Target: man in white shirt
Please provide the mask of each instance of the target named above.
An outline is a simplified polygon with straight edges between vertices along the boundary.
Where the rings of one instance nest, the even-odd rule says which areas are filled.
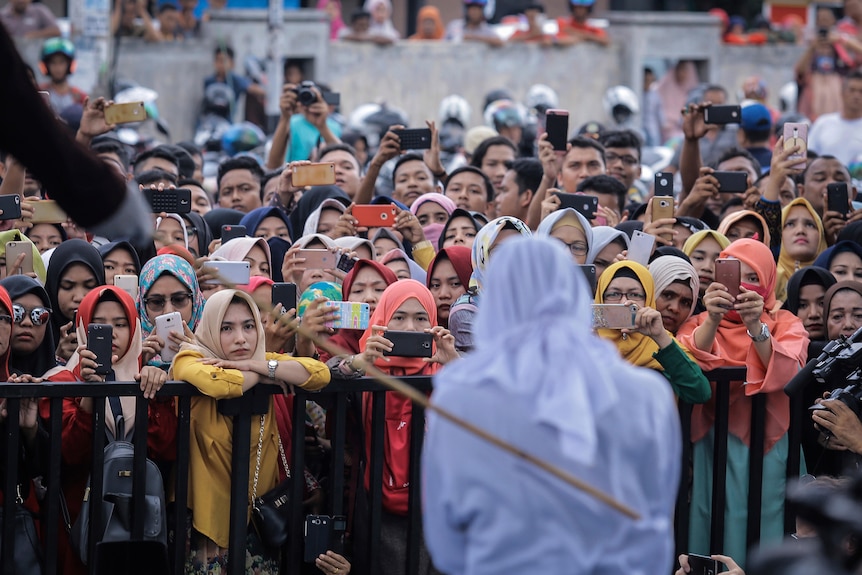
[[[825,114],[819,117],[812,127],[809,134],[808,147],[820,155],[832,155],[839,159],[845,166],[851,164],[858,156],[862,155],[862,72],[856,71],[846,77],[843,84],[842,93],[843,111],[838,113]]]

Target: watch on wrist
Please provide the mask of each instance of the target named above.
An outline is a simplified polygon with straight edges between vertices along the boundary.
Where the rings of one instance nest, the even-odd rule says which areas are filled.
[[[762,342],[767,340],[770,336],[770,332],[768,327],[766,323],[761,323],[761,329],[758,335],[754,335],[748,330],[746,330],[748,335],[753,342]]]
[[[278,361],[274,360],[267,360],[268,373],[268,377],[273,380],[277,379],[276,378],[276,371],[279,365]]]

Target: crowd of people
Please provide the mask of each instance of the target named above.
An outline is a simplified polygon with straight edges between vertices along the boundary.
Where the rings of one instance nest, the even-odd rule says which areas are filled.
[[[304,505],[309,513],[326,510],[331,426],[326,399],[307,403],[311,432],[292,423],[293,387],[319,391],[333,379],[362,378],[370,365],[392,376],[434,375],[436,402],[608,490],[642,514],[641,522],[628,522],[580,493],[573,494],[532,467],[509,461],[447,422],[431,418],[426,453],[422,573],[516,573],[584,565],[586,570],[669,572],[677,484],[690,504],[687,552],[709,555],[711,515],[725,513],[722,561],[734,574],[745,570],[753,397],[766,397],[760,542],[782,540],[790,442],[790,402],[783,387],[827,342],[862,328],[862,209],[850,170],[861,152],[862,74],[853,64],[838,73],[838,99],[829,99],[810,84],[818,115],[805,138],[787,139],[760,80],[743,85],[739,124],[706,123],[710,109],[733,101],[725,86],[699,83],[693,63],[681,59],[658,84],[660,139],[678,143],[673,161],[653,182],[641,180],[645,130],[588,123],[557,147],[546,130],[548,105],[538,110],[532,130],[501,122],[468,130],[452,158],[446,156],[438,120],[428,119],[428,148],[402,147],[402,124],[384,126],[376,139],[348,137],[319,85],[310,87],[310,102],[291,81],[282,90],[279,120],[265,158],[243,152],[221,160],[213,184],[204,177],[204,150],[187,141],[132,150],[117,137],[106,98],[89,98],[66,84],[75,59],[66,40],[51,38],[43,50],[48,99],[38,100],[34,78],[18,89],[31,95],[70,147],[87,150],[107,183],[136,196],[190,189],[190,212],[152,214],[150,241],[97,233],[72,220],[48,222],[37,216],[46,199],[63,198],[62,184],[46,185],[10,149],[0,151],[0,195],[20,198],[21,216],[0,221],[0,378],[16,383],[138,381],[148,404],[148,457],[168,470],[176,459],[177,414],[174,399],[157,393],[168,379],[189,382],[203,394],[192,401],[186,573],[220,573],[227,563],[233,422],[220,406],[265,381],[284,388],[252,422],[249,499],[274,488],[287,474],[280,461],[295,432],[308,434]],[[393,392],[385,397],[383,486],[371,486],[372,397],[357,392],[352,398],[345,460],[348,546],[317,556],[314,566],[325,574],[367,573],[360,551],[367,490],[383,489],[379,573],[403,574],[407,544],[412,404]],[[844,401],[822,398],[831,388],[812,383],[803,395],[821,406],[805,423],[800,474],[842,476],[857,466],[862,452],[862,421]],[[73,524],[81,510],[91,462],[93,399],[69,397],[63,401],[61,487]],[[22,401],[18,423],[22,433],[20,495],[36,517],[51,419],[48,401]],[[712,510],[716,388],[703,373],[720,367],[746,367],[745,381],[731,382],[727,446],[727,509]],[[419,35],[482,36],[481,4],[467,4],[465,22],[445,28],[429,9]],[[280,554],[249,529],[246,564],[251,573],[279,573]],[[423,332],[432,341],[427,357],[396,357],[388,332]],[[106,374],[86,342],[91,324],[112,326],[111,369]],[[367,328],[335,328],[338,301],[368,306]],[[675,400],[691,404],[691,464],[684,466]],[[248,282],[226,286],[212,262],[246,262]],[[62,528],[59,561],[64,573],[83,573],[85,568]],[[130,431],[136,416],[133,397],[105,405],[112,436],[118,408]],[[628,327],[594,323],[597,311],[615,305],[632,311]],[[371,0],[369,34],[386,37],[388,2]],[[825,38],[816,38],[802,70],[824,75]],[[231,81],[232,50],[218,47],[214,81]],[[572,36],[582,39],[590,2],[572,2]],[[332,183],[296,183],[311,165],[332,170]],[[52,117],[71,102],[82,107],[76,131]],[[498,89],[485,108],[503,112],[519,106],[509,93]],[[183,329],[166,334],[157,327],[169,313],[179,313]],[[296,301],[272,302],[282,284],[296,285]],[[730,283],[718,268],[733,261],[739,274]],[[728,172],[744,181],[741,191],[727,191]],[[858,57],[854,42],[841,40],[851,61]],[[862,2],[845,1],[848,19]],[[682,573],[691,569],[686,555],[677,560]],[[12,258],[10,241],[27,247]],[[221,237],[240,225],[240,238]],[[16,422],[4,409],[3,426]]]

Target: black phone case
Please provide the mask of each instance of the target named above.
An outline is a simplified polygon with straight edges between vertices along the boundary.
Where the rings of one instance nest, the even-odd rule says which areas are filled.
[[[595,294],[597,287],[597,283],[596,266],[592,264],[579,264],[578,266],[581,270],[590,286],[592,293]]]
[[[191,212],[191,190],[179,188],[181,189],[167,189],[160,191],[149,189],[144,189],[144,194],[151,208],[152,213],[162,213],[160,212],[181,214]]]
[[[713,175],[719,182],[719,191],[722,193],[743,193],[747,190],[748,182],[748,174],[744,172],[714,172]]]
[[[221,241],[222,245],[233,239],[247,236],[247,227],[240,225],[223,225],[221,229]]]
[[[586,218],[590,220],[595,218],[598,206],[598,198],[594,196],[581,195],[558,192],[553,192],[560,200],[560,209],[569,208],[573,208]]]
[[[2,210],[2,214],[0,214],[0,220],[12,220],[21,218],[22,214],[21,209],[21,197],[17,194],[10,194],[8,195],[0,195],[0,210]]]
[[[282,283],[274,283],[272,287],[272,305],[274,307],[280,303],[285,311],[296,308],[297,304],[297,287],[295,283],[284,282]]]
[[[846,217],[849,212],[849,191],[846,183],[833,183],[827,185],[827,211],[835,211],[840,213]]]
[[[654,196],[674,196],[673,187],[673,174],[662,172],[655,173],[654,188]]]
[[[546,115],[546,125],[547,139],[552,144],[554,151],[561,151],[565,152],[567,148],[569,116],[567,115],[551,114],[553,115]]]
[[[433,353],[432,345],[433,341],[433,335],[422,332],[392,331],[388,331],[383,334],[393,345],[392,351],[384,354],[384,355],[400,357],[431,357]]]
[[[427,128],[412,129],[394,130],[395,134],[399,136],[401,150],[407,150],[430,149],[432,144],[431,139],[431,131]]]
[[[740,123],[741,117],[741,106],[737,105],[717,105],[704,108],[704,122],[708,124],[727,124]]]
[[[330,525],[330,520],[329,516],[321,515],[310,515],[306,517],[305,527],[304,560],[307,563],[313,563],[319,556],[327,551],[329,545]]]
[[[348,274],[352,270],[358,260],[351,257],[347,254],[342,254],[339,258],[336,268]]]
[[[97,366],[95,370],[95,374],[106,375],[112,370],[112,326],[105,324],[91,324],[88,326],[87,345],[87,349],[95,354]]]
[[[719,575],[719,568],[718,561],[714,560],[709,557],[693,554],[689,554],[688,559],[690,570],[689,575]]]

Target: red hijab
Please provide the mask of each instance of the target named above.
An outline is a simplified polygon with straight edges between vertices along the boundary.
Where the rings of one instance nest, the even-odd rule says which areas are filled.
[[[381,276],[388,286],[392,285],[398,281],[394,273],[389,268],[384,265],[372,260],[361,259],[357,261],[352,270],[348,273],[343,282],[342,287],[342,297],[343,301],[349,301],[349,294],[358,273],[363,269],[369,268],[373,269]],[[352,353],[356,354],[360,352],[359,343],[364,331],[358,330],[342,329],[328,340],[333,344]],[[321,349],[321,361],[326,361],[332,356]]]
[[[10,373],[8,364],[11,353],[11,325],[6,350],[0,358],[0,381],[8,381]],[[0,302],[5,309],[1,312],[12,316],[12,300],[5,288],[0,287]]]
[[[426,281],[426,286],[430,288],[432,275],[438,262],[445,260],[449,260],[452,264],[465,290],[469,288],[469,283],[472,272],[471,253],[471,249],[463,246],[450,246],[439,251],[429,266]]]

